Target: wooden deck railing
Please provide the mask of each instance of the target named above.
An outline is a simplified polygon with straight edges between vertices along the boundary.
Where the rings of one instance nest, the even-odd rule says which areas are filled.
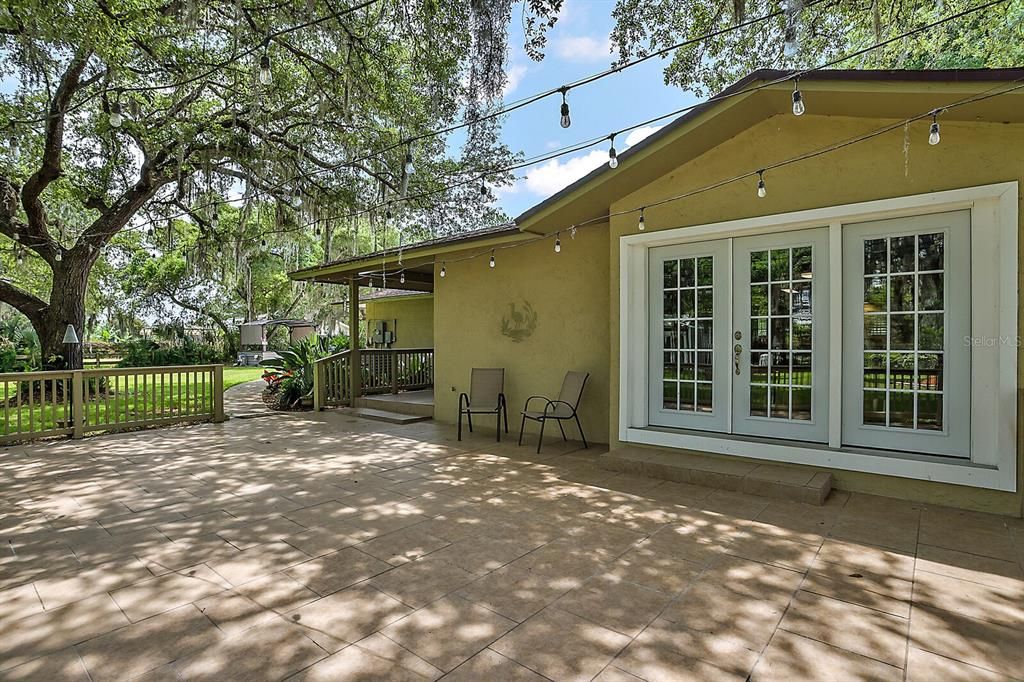
[[[114,432],[174,423],[224,420],[223,389],[223,367],[219,365],[94,369],[88,370],[0,374],[0,443],[30,440],[49,436],[68,435],[77,438],[96,432]]]
[[[359,349],[359,383],[358,390],[360,395],[380,394],[428,388],[433,386],[433,349],[428,348],[412,349]],[[315,370],[314,407],[319,410],[325,407],[352,405],[352,351],[344,351],[316,361]]]

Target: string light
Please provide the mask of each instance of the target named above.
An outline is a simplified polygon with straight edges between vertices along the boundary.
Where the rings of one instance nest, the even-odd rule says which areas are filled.
[[[413,162],[412,145],[411,147],[411,143],[407,148],[407,152],[405,158],[404,171],[406,175],[411,175],[415,173],[415,168]]]
[[[297,189],[293,191],[292,195],[289,200],[290,204],[293,208],[298,208],[302,206],[303,200],[300,191]]]
[[[57,262],[61,262],[62,260],[62,250],[60,246],[57,246],[55,252],[54,257],[54,261]]]
[[[562,97],[562,101],[560,111],[561,114],[560,119],[560,126],[563,128],[568,128],[571,126],[570,109],[566,97],[568,90],[564,85],[560,90]]]
[[[561,250],[560,233],[556,233],[556,238],[554,244],[554,252],[559,254]]]
[[[577,228],[574,224],[570,229],[570,238],[574,240],[576,235],[577,229]]]
[[[495,261],[494,250],[492,250],[491,253],[489,262],[489,266],[492,270],[496,265]]]
[[[763,169],[757,171],[758,176],[757,191],[757,196],[760,198],[764,198],[766,195],[766,187],[763,176],[765,171]]]
[[[258,78],[261,85],[268,86],[272,83],[272,77],[270,57],[268,53],[265,53],[260,56],[259,65],[259,71]]]
[[[792,94],[792,111],[795,116],[802,116],[805,112],[805,104],[802,97],[802,94],[799,88],[799,78],[796,78],[794,84],[794,90]]]
[[[640,210],[640,214],[638,222],[638,231],[644,231],[646,227],[645,222],[645,208],[641,206]]]
[[[615,135],[614,133],[609,136],[610,146],[608,154],[609,156],[608,166],[612,169],[618,168],[618,164],[617,153],[614,144]]]
[[[941,139],[940,132],[940,126],[937,120],[938,111],[937,110],[932,113],[932,122],[930,126],[928,141],[930,146],[938,145]]]
[[[111,112],[109,118],[109,123],[112,128],[118,128],[122,125],[123,119],[121,106],[119,102],[115,102],[111,104]]]
[[[440,270],[439,275],[441,278],[445,278],[446,274],[446,269],[444,261],[442,261],[441,269]]]
[[[219,226],[219,209],[215,206],[211,215],[211,226],[215,231]]]
[[[400,282],[401,284],[405,284],[406,279],[404,271],[400,273]]]

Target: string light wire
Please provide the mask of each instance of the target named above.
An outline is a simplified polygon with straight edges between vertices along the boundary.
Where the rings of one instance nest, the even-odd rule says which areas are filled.
[[[903,128],[911,123],[932,118],[935,111],[944,111],[982,101],[1024,89],[1024,78],[1009,82],[1010,87],[995,91],[1005,84],[991,88],[975,95],[952,102],[937,109],[932,109],[900,121],[889,124],[857,136],[766,165],[759,169],[738,174],[692,190],[649,202],[638,207],[609,212],[573,225],[575,229],[607,223],[611,218],[643,212],[653,206],[660,206],[685,199],[758,176],[765,171],[777,169],[822,156]],[[524,247],[539,243],[559,234],[561,229],[511,243],[488,248],[459,258],[446,258],[444,264],[470,261],[488,255],[493,259],[495,251]],[[358,274],[370,276],[380,273],[368,271]],[[428,262],[437,265],[437,259]]]

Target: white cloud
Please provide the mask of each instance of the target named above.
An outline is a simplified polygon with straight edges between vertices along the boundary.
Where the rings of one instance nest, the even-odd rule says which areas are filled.
[[[522,181],[528,191],[539,196],[547,197],[562,189],[608,161],[607,150],[593,150],[584,155],[551,159],[531,170],[526,178]]]
[[[627,147],[632,146],[643,140],[660,129],[664,126],[643,126],[645,127],[638,128],[630,132],[625,139],[625,144]]]
[[[609,37],[577,36],[566,36],[557,38],[553,42],[553,46],[556,56],[569,61],[578,62],[611,61],[612,57],[611,52],[611,42]]]
[[[510,67],[507,73],[507,80],[502,93],[503,98],[506,98],[516,90],[522,81],[527,72],[527,66],[518,64]]]

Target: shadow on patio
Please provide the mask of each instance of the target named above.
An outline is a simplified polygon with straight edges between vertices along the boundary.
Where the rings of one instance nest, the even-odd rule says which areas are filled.
[[[436,679],[808,679],[1019,679],[1024,668],[1024,521],[835,491],[822,508],[606,471],[597,466],[597,449],[552,439],[541,454],[480,434],[456,443],[452,429],[429,422],[399,428],[332,413],[276,415],[252,420],[6,449],[0,455],[0,526],[6,546],[0,565],[0,676],[9,679]]]

